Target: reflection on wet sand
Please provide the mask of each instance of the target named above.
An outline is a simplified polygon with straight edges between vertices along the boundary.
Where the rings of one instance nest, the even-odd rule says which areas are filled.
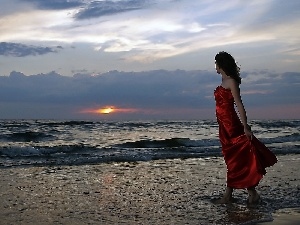
[[[297,155],[279,156],[279,162],[267,172],[267,176],[263,179],[258,188],[263,200],[257,207],[248,207],[246,203],[247,195],[246,189],[234,191],[235,203],[226,205],[215,205],[210,200],[223,194],[225,186],[225,166],[222,158],[211,158],[160,160],[154,161],[129,163],[127,162],[92,165],[70,166],[26,167],[0,169],[1,184],[0,189],[1,196],[0,209],[1,224],[36,224],[37,220],[41,224],[173,224],[216,224],[220,225],[253,224],[272,220],[272,214],[276,211],[289,207],[300,207],[299,181],[295,176],[300,160]],[[296,216],[285,210],[285,214],[274,214],[275,221],[279,221],[283,218],[292,219]]]

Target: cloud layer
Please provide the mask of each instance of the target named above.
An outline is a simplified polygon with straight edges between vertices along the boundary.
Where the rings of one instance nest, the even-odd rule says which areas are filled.
[[[149,118],[168,119],[214,118],[214,102],[213,91],[219,81],[219,77],[214,73],[206,71],[190,71],[178,70],[174,71],[159,70],[143,72],[125,72],[113,71],[103,74],[76,74],[72,77],[62,76],[54,72],[27,76],[18,72],[12,72],[9,77],[0,76],[0,102],[2,106],[2,115],[13,118],[21,116],[30,115],[34,118],[45,118],[49,119],[62,118],[94,118],[98,119],[127,118]],[[243,73],[242,95],[246,106],[251,110],[259,107],[266,110],[267,107],[276,107],[281,104],[283,114],[271,116],[269,112],[265,114],[275,118],[280,118],[289,114],[285,110],[292,105],[299,111],[300,99],[298,94],[300,86],[300,73],[291,73],[275,74],[268,71],[257,71],[250,73]],[[103,116],[87,113],[110,105],[121,110],[115,115]],[[19,106],[19,110],[15,113],[13,105]],[[294,118],[300,118],[298,113]],[[20,111],[25,114],[19,115]],[[45,107],[49,109],[45,112]]]
[[[135,10],[143,9],[146,1],[144,0],[130,0],[128,1],[92,1],[88,4],[87,4],[85,8],[81,9],[78,13],[75,14],[75,18],[80,20],[83,19],[87,19],[96,18],[104,16],[113,15],[125,12],[127,12]]]
[[[0,41],[9,44],[40,46],[51,49],[55,46],[62,46],[65,50],[60,52],[56,57],[63,61],[68,57],[75,61],[77,69],[87,69],[87,63],[78,59],[73,56],[81,53],[83,58],[89,54],[94,56],[94,69],[104,71],[117,69],[131,71],[158,69],[208,69],[211,59],[216,51],[228,49],[240,58],[245,58],[247,68],[265,69],[271,67],[278,69],[283,68],[298,72],[299,66],[299,45],[300,35],[295,28],[300,26],[300,20],[298,16],[300,5],[300,1],[252,1],[248,2],[232,0],[220,5],[218,1],[131,0],[104,0],[100,1],[86,0],[57,0],[53,1],[35,0],[3,0],[0,21]],[[28,56],[26,48],[21,47],[14,50],[14,56]],[[80,52],[74,48],[73,54],[65,49],[72,47],[78,47],[85,44],[86,52]],[[116,69],[107,64],[106,60],[98,61],[104,57],[110,60],[113,55]],[[70,72],[73,65],[66,63],[63,72]],[[201,57],[198,68],[196,61]],[[264,57],[271,54],[273,57]],[[191,59],[196,62],[191,64]],[[38,68],[41,73],[42,68]]]

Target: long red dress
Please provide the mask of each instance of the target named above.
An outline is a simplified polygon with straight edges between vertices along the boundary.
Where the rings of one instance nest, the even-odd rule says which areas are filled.
[[[230,90],[218,85],[214,93],[216,102],[216,115],[219,126],[219,137],[222,147],[222,152],[227,168],[227,186],[234,188],[248,188],[256,186],[266,173],[265,168],[274,165],[277,161],[276,156],[262,143],[254,136],[253,136],[251,141],[245,135],[243,126],[235,110],[234,103],[234,99]]]

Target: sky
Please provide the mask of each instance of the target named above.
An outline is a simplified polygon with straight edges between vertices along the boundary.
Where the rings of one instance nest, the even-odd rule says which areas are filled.
[[[300,1],[296,0],[283,1],[279,0],[229,0],[225,2],[214,0],[51,0],[1,0],[0,17],[0,119],[167,119],[215,119],[213,90],[220,84],[220,76],[215,72],[214,57],[217,52],[226,51],[232,54],[241,68],[242,83],[241,92],[249,119],[300,119],[300,30]]]

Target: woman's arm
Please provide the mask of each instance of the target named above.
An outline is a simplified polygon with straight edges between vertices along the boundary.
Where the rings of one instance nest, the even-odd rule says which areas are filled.
[[[247,118],[246,111],[243,104],[240,93],[240,89],[238,84],[235,80],[231,79],[227,81],[232,94],[240,116],[240,119],[244,127],[244,131],[248,139],[250,139],[252,138],[252,134],[250,126],[247,123]]]

